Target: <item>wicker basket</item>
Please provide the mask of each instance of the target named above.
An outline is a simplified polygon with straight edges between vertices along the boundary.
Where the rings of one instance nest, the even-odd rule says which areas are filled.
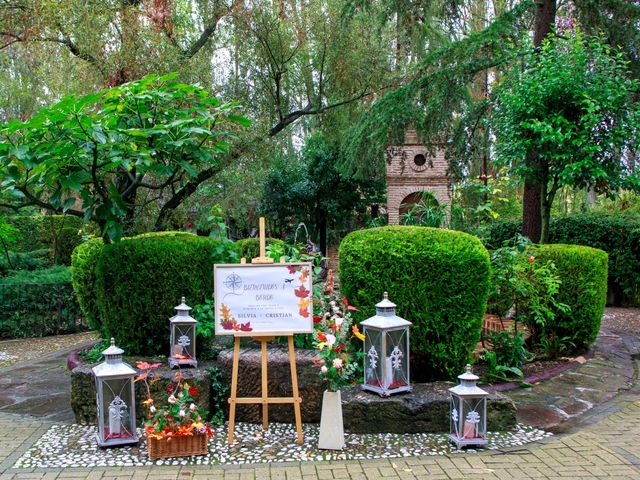
[[[192,435],[178,436],[161,438],[161,439],[151,437],[147,435],[148,454],[151,460],[163,458],[180,457],[198,455],[206,455],[208,452],[208,435],[205,433],[195,433]]]

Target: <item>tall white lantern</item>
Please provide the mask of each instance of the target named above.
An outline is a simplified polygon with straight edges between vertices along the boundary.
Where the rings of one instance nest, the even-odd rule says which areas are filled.
[[[190,308],[185,302],[185,297],[182,297],[181,304],[175,307],[177,314],[170,318],[170,352],[168,360],[170,368],[189,366],[197,367],[196,352],[196,329],[197,321],[189,315]]]
[[[139,440],[136,426],[134,380],[136,372],[133,368],[122,360],[124,351],[116,346],[113,338],[111,338],[111,346],[102,352],[105,361],[93,368],[96,384],[96,391],[98,426],[97,442],[100,447],[107,447],[137,444]]]
[[[411,390],[410,379],[409,354],[409,328],[412,323],[396,315],[396,305],[388,300],[388,293],[384,291],[383,300],[376,305],[376,315],[362,322],[363,332],[365,336],[364,347],[364,382],[361,389],[372,391],[384,397],[394,394]]]
[[[487,446],[486,432],[487,398],[489,394],[475,385],[479,377],[471,373],[471,366],[467,364],[465,373],[459,376],[460,384],[450,389],[450,439],[459,448],[470,446]]]

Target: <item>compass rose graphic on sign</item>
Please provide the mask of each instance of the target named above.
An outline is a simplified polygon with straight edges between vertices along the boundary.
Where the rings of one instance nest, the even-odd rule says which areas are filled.
[[[241,277],[234,272],[228,275],[225,279],[223,283],[226,288],[232,292],[228,293],[236,294],[240,294],[241,289],[242,291],[243,283]]]

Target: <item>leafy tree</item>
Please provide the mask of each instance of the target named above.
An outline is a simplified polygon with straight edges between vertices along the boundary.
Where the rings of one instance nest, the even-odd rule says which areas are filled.
[[[579,30],[574,35],[564,38],[552,35],[543,40],[540,53],[526,58],[523,65],[514,65],[496,91],[497,101],[493,116],[498,161],[509,166],[512,173],[525,179],[534,178],[541,184],[541,242],[548,242],[549,222],[552,203],[558,190],[565,186],[580,189],[594,188],[600,193],[611,193],[623,188],[640,190],[640,180],[627,160],[630,153],[640,147],[640,111],[634,101],[634,96],[640,92],[640,83],[630,78],[626,62],[620,52],[615,52],[599,39],[587,39]],[[537,158],[534,164],[528,160],[532,150]]]
[[[7,263],[12,270],[14,267],[12,263],[9,248],[11,246],[21,239],[21,234],[18,228],[8,222],[6,217],[0,215],[0,244],[6,257]]]
[[[0,127],[0,157],[2,194],[6,200],[2,206],[18,209],[32,205],[56,212],[66,212],[96,222],[102,229],[105,239],[118,239],[139,209],[150,203],[160,203],[155,223],[157,230],[165,225],[173,210],[194,192],[201,183],[213,177],[223,169],[229,157],[225,155],[235,136],[233,123],[246,126],[250,121],[232,113],[240,107],[235,103],[222,103],[200,87],[174,82],[175,74],[163,76],[152,75],[140,80],[80,98],[69,96],[26,121],[13,120]]]

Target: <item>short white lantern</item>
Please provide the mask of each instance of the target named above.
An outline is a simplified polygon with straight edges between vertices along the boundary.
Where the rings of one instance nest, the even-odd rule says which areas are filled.
[[[168,361],[170,368],[182,367],[187,366],[197,367],[196,352],[196,329],[197,321],[189,315],[190,308],[185,302],[185,297],[182,297],[181,304],[175,307],[177,314],[170,318],[170,352]]]
[[[372,391],[384,397],[394,394],[411,390],[410,379],[409,354],[409,328],[412,323],[396,315],[396,305],[388,300],[388,293],[384,291],[383,300],[376,305],[376,315],[362,322],[364,338],[364,382],[361,389]]]
[[[460,384],[450,389],[450,439],[459,449],[468,446],[487,446],[486,432],[487,398],[489,394],[475,385],[479,378],[471,372],[471,366],[467,364],[465,373],[459,376]]]
[[[134,382],[136,371],[129,365],[122,360],[124,351],[116,346],[113,338],[111,338],[111,346],[102,352],[104,362],[94,367],[93,371],[96,382],[96,391],[98,426],[97,442],[100,447],[107,447],[137,444],[139,440],[136,425]]]

